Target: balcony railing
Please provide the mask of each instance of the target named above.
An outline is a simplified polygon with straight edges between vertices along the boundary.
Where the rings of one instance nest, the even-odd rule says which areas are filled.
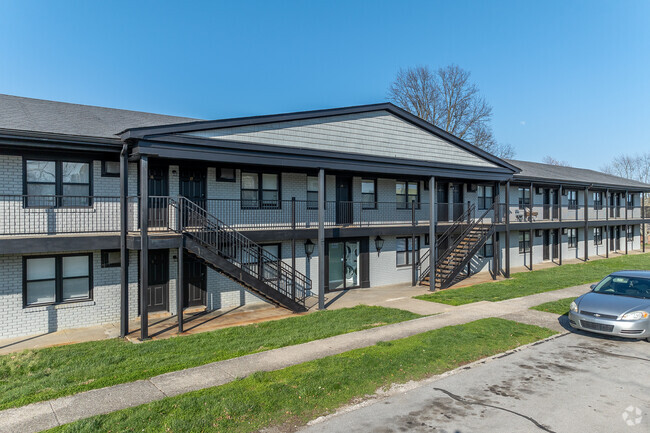
[[[116,196],[49,196],[0,195],[0,236],[17,235],[91,233],[114,233],[120,231],[120,198]],[[316,202],[304,200],[260,201],[244,201],[237,199],[205,199],[193,201],[198,205],[233,228],[240,230],[297,229],[318,228],[318,211]],[[326,201],[325,206],[325,227],[353,227],[429,225],[429,203],[398,203],[394,201],[374,202],[346,202]],[[567,205],[508,205],[501,203],[486,215],[487,220],[503,223],[508,212],[512,223],[546,221],[558,221],[561,214],[563,221],[584,220],[584,207],[579,205],[578,209],[569,209]],[[149,212],[148,223],[150,231],[168,231],[170,227],[175,227],[177,216],[171,204],[172,198],[165,196],[151,196],[149,200]],[[437,203],[438,222],[445,223],[455,220],[467,210],[471,203]],[[130,196],[127,200],[128,231],[137,231],[140,227],[139,211],[140,197]],[[615,210],[607,206],[597,210],[592,205],[588,209],[589,220],[612,219],[610,212],[618,219],[625,219],[625,207]],[[640,219],[643,211],[639,205],[627,209],[628,219]],[[645,219],[650,218],[650,207],[645,210]]]

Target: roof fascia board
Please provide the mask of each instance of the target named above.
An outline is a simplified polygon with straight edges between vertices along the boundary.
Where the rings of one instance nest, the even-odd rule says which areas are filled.
[[[528,185],[533,182],[549,185],[560,185],[564,186],[587,187],[603,188],[627,190],[631,191],[633,190],[639,192],[650,191],[650,186],[646,189],[638,185],[634,186],[617,184],[609,184],[592,182],[572,181],[534,177],[524,177],[515,175],[512,180],[512,185],[523,184]]]

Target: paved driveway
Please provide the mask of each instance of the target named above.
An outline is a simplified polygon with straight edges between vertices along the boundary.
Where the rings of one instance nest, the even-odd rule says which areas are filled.
[[[437,380],[426,381],[414,389],[375,401],[373,404],[336,415],[305,428],[304,432],[446,432],[450,433],[487,432],[632,432],[650,432],[650,342],[617,340],[576,333],[566,335],[484,363]]]

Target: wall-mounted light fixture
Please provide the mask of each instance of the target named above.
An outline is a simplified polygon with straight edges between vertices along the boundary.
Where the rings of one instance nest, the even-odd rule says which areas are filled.
[[[379,236],[378,235],[375,239],[375,246],[378,253],[379,254],[384,244],[384,240]]]
[[[308,259],[310,258],[314,251],[315,244],[310,240],[312,239],[308,239],[304,244],[305,253]]]

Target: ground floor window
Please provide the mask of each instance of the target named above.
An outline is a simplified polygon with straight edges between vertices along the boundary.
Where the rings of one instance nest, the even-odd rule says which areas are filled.
[[[519,234],[519,253],[521,254],[525,253],[530,252],[530,232],[528,231],[520,231]]]
[[[494,256],[494,247],[492,238],[490,235],[486,241],[482,248],[481,249],[481,255],[486,258],[489,258]]]
[[[595,227],[594,230],[594,244],[597,245],[602,245],[603,237],[602,231],[602,227]]]
[[[628,242],[632,242],[634,237],[634,230],[633,226],[627,226],[626,229],[626,234],[627,240]]]
[[[569,228],[568,231],[568,247],[571,248],[577,248],[578,240],[578,232],[576,228]]]
[[[396,264],[399,268],[399,266],[410,266],[412,262],[413,241],[412,237],[402,237],[397,239],[396,256]],[[415,237],[416,263],[419,259],[419,237]]]
[[[92,298],[92,254],[82,254],[78,255],[53,256],[45,257],[24,257],[23,267],[24,281],[24,306],[42,305],[83,300],[88,300]]]

